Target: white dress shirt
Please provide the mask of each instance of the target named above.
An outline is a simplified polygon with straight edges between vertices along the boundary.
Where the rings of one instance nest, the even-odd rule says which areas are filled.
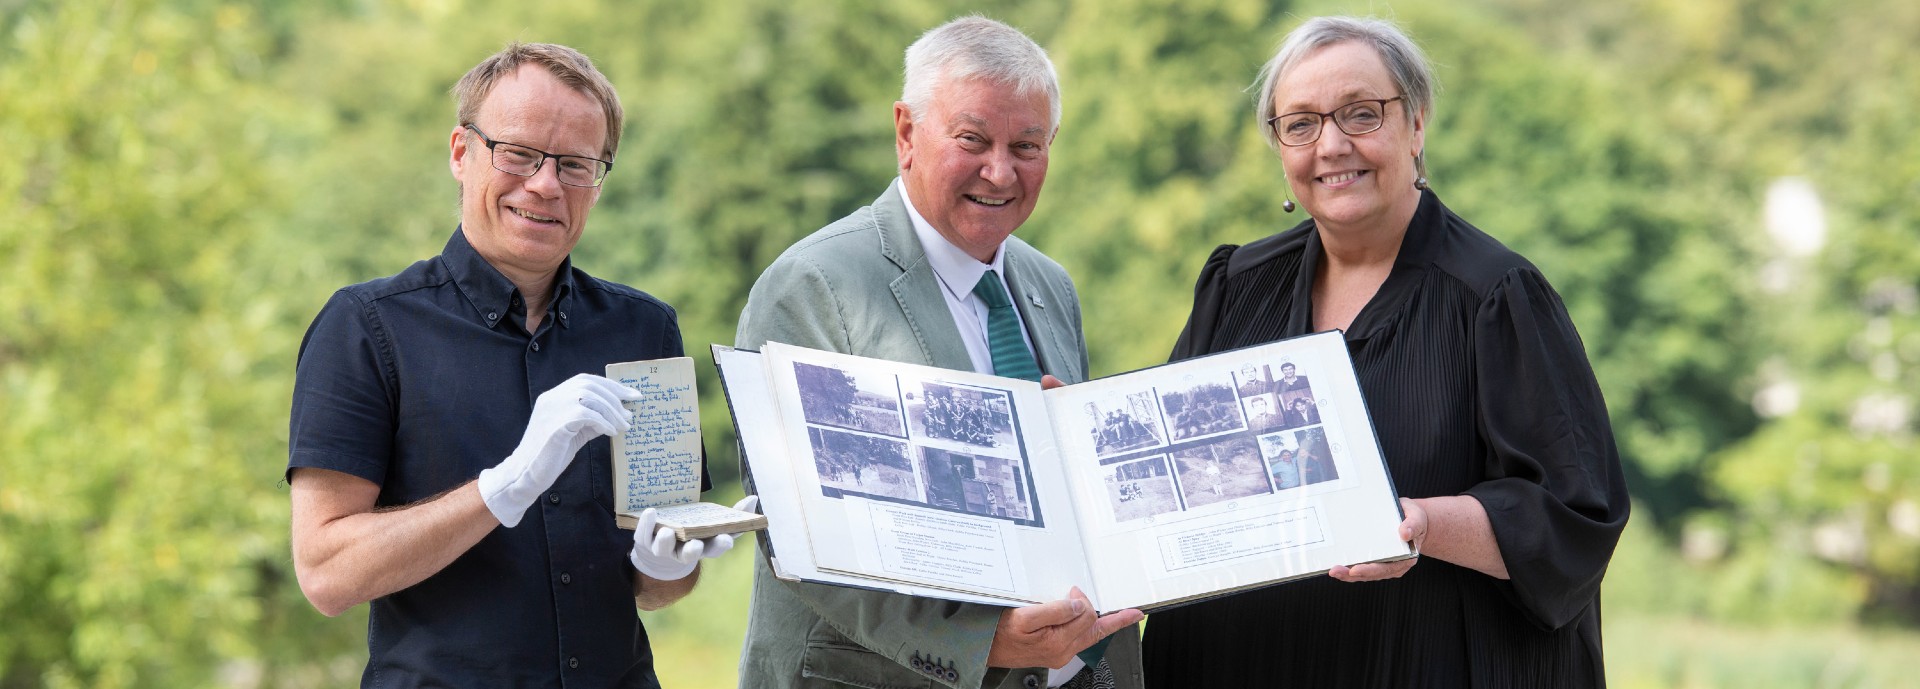
[[[971,292],[987,270],[995,271],[1010,299],[1015,299],[1006,284],[1004,265],[1005,253],[997,248],[991,263],[982,263],[949,241],[926,221],[916,209],[903,180],[896,180],[907,213],[929,263],[942,287],[942,292],[969,355],[974,371],[994,374],[987,331],[988,307]],[[1057,687],[1067,682],[1086,665],[1077,655],[1064,667],[1049,670],[1048,687]],[[1032,342],[1016,305],[1013,311],[1029,353],[1033,352]]]
[[[1004,251],[997,249],[991,263],[982,263],[946,239],[919,214],[907,192],[905,182],[897,182],[909,218],[929,263],[942,287],[942,292],[976,372],[994,374],[987,331],[988,306],[971,293],[986,271],[993,270],[1011,299],[1015,298],[1006,284]],[[1013,313],[1029,353],[1033,352],[1032,343],[1016,304]]]

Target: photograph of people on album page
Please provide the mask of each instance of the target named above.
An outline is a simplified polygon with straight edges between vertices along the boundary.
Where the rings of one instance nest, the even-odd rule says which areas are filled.
[[[755,490],[760,495],[776,571],[782,578],[881,589],[947,599],[1015,605],[1048,601],[1075,585],[1101,610],[1153,609],[1325,572],[1334,566],[1402,559],[1415,555],[1396,533],[1401,514],[1340,333],[1326,332],[1183,361],[1049,390],[1031,381],[878,360],[771,343],[758,352],[714,346],[714,354]]]

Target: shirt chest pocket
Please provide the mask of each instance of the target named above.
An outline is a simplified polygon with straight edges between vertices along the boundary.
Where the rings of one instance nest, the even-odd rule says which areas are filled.
[[[569,473],[584,473],[586,489],[594,504],[610,514],[614,512],[615,504],[610,440],[606,438],[598,438],[588,443],[576,457],[573,466],[569,468]]]

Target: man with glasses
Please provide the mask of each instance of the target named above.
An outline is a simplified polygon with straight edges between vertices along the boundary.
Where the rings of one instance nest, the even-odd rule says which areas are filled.
[[[1085,381],[1088,367],[1077,294],[1062,267],[1012,234],[1035,209],[1060,115],[1058,81],[1045,51],[1016,29],[982,17],[967,17],[931,30],[907,49],[903,98],[893,106],[900,177],[877,200],[791,246],[756,280],[739,324],[735,344],[750,349],[774,341],[877,358],[1039,380]],[[901,594],[778,580],[765,557],[759,559],[738,685],[752,688],[901,687],[1139,687],[1141,683],[1135,609],[1099,616],[1077,589],[1050,603],[1014,608],[919,598]]]
[[[639,395],[597,374],[609,363],[679,356],[683,346],[673,309],[644,292],[588,276],[569,261],[615,157],[623,112],[611,84],[583,54],[560,45],[514,44],[475,67],[455,86],[459,119],[450,136],[450,170],[461,186],[460,224],[440,254],[392,276],[340,289],[317,316],[302,344],[293,396],[287,478],[291,486],[293,558],[302,591],[327,616],[371,602],[365,686],[530,686],[657,687],[648,639],[634,608],[661,608],[691,591],[700,559],[725,553],[733,543],[727,535],[680,544],[647,513],[631,536],[615,526],[609,436],[626,431],[631,419],[621,404]]]

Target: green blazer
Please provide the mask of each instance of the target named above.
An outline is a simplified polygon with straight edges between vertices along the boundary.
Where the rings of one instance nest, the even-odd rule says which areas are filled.
[[[739,687],[786,689],[858,687],[936,687],[1025,689],[1045,686],[1046,668],[1009,670],[985,666],[990,644],[1003,608],[843,587],[780,581],[771,571],[762,539],[740,672]],[[950,369],[971,370],[972,363],[910,221],[896,181],[879,199],[794,244],[773,262],[754,284],[738,325],[736,348],[755,349],[769,341]],[[1065,269],[1016,237],[1004,242],[1006,281],[1035,349],[1041,370],[1069,383],[1085,381],[1089,369],[1077,295]],[[1137,627],[1116,632],[1105,656],[1122,688],[1143,686]],[[916,656],[957,670],[956,682],[915,670],[911,662]]]

